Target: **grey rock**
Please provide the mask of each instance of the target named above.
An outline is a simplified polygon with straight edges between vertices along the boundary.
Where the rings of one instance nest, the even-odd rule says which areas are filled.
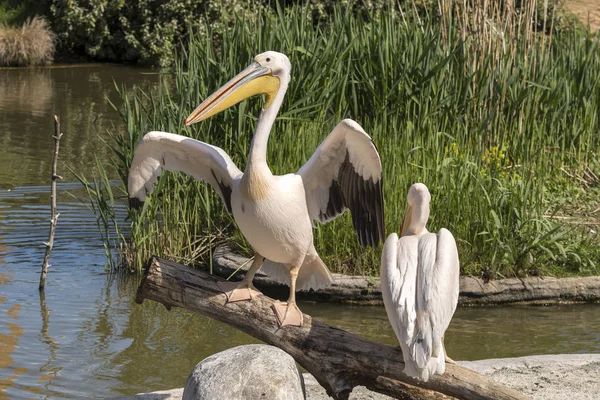
[[[142,393],[130,396],[115,398],[111,400],[182,400],[183,388],[175,388],[177,389],[164,390],[147,393]]]
[[[305,395],[303,378],[293,358],[282,350],[272,346],[255,344],[240,346],[218,353],[207,358],[197,364],[188,379],[183,392],[183,400],[220,400],[226,398],[230,400],[262,399],[267,400],[305,400]]]
[[[457,362],[462,366],[476,371],[487,376],[496,382],[506,385],[528,396],[534,400],[585,400],[600,399],[600,386],[597,381],[600,374],[600,354],[565,354],[563,355],[541,355],[503,359],[492,359],[468,362]]]
[[[511,370],[515,371],[522,370],[547,368],[566,369],[572,368],[577,369],[592,364],[600,364],[600,354],[586,353],[578,354],[538,355],[510,358],[489,359],[474,361],[458,361],[459,365],[477,372],[483,375],[490,375],[500,370]]]

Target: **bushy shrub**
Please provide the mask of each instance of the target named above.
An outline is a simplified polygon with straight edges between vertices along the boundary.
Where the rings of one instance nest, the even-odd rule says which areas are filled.
[[[191,30],[207,35],[207,26],[211,27],[212,34],[219,36],[232,27],[237,19],[254,20],[260,16],[277,18],[277,9],[288,9],[299,6],[310,13],[313,23],[327,22],[335,18],[335,10],[343,10],[366,20],[384,14],[403,18],[411,14],[423,19],[438,20],[446,13],[463,12],[463,8],[485,3],[487,8],[498,13],[506,13],[509,9],[518,15],[527,14],[534,10],[536,14],[529,20],[536,31],[556,29],[560,18],[553,8],[543,7],[543,0],[518,1],[511,7],[505,7],[503,2],[489,4],[480,0],[473,0],[462,6],[439,8],[437,0],[369,0],[365,1],[347,0],[169,0],[48,0],[50,4],[49,16],[60,39],[61,50],[102,60],[151,64],[166,66],[174,61],[175,50],[180,49],[180,44],[186,42]],[[537,7],[531,1],[540,3]],[[487,10],[485,14],[494,13]]]
[[[180,44],[186,41],[191,31],[207,34],[209,25],[213,35],[220,36],[239,19],[254,19],[260,15],[276,19],[276,9],[290,7],[297,3],[304,3],[304,7],[311,13],[314,23],[331,19],[335,7],[351,9],[352,13],[366,16],[372,12],[390,11],[395,12],[399,9],[398,2],[394,0],[380,0],[362,1],[344,0],[340,2],[332,0],[294,1],[250,0],[107,0],[51,0],[50,13],[54,29],[59,34],[61,50],[98,59],[125,62],[152,64],[163,66],[170,65],[174,60],[174,55]],[[421,0],[416,2],[416,7],[426,10],[427,6],[433,0]]]
[[[242,17],[247,13],[254,13],[264,8],[259,0],[244,2],[233,0],[211,0],[207,1],[187,0],[139,0],[135,1],[117,0],[53,0],[49,10],[61,41],[60,45],[65,50],[99,59],[126,62],[134,62],[166,66],[172,62],[176,47],[186,38],[191,27],[197,31],[206,32],[206,26],[209,22],[218,33],[220,27],[228,25],[237,16]]]
[[[39,17],[35,17],[26,21],[21,28],[16,28],[0,27],[0,66],[21,66],[47,64],[52,61],[55,47],[54,40],[54,35],[51,31],[47,22],[44,18]]]

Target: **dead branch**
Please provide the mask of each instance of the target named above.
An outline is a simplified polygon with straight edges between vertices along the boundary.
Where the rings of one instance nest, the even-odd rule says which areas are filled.
[[[215,284],[222,279],[197,269],[154,257],[147,266],[135,300],[141,304],[145,298],[159,302],[168,308],[179,307],[203,314],[230,325],[267,343],[283,349],[315,377],[331,396],[337,399],[347,399],[354,386],[362,385],[372,390],[401,399],[425,399],[442,398],[439,393],[461,399],[484,399],[509,400],[526,399],[522,395],[474,372],[456,365],[447,364],[446,374],[433,376],[428,382],[422,383],[403,374],[404,365],[400,348],[379,344],[325,324],[304,314],[304,323],[302,328],[287,326],[280,329],[271,308],[275,300],[265,296],[258,296],[251,301],[225,304],[226,298]]]
[[[47,272],[50,265],[49,262],[50,254],[53,246],[56,224],[60,214],[56,212],[56,181],[63,178],[56,174],[57,168],[59,145],[62,134],[60,131],[60,124],[58,116],[54,115],[54,123],[55,127],[53,136],[55,145],[54,150],[53,162],[51,176],[51,213],[49,237],[48,242],[45,242],[46,249],[40,277],[39,290],[44,290]]]

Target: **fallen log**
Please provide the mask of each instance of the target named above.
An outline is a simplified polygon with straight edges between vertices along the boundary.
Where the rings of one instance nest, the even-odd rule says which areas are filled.
[[[539,277],[509,278],[486,281],[480,278],[469,276],[460,276],[460,293],[458,301],[459,306],[511,304],[528,305],[541,305],[583,303],[600,303],[600,276],[573,277],[567,278]],[[308,292],[300,292],[296,295],[299,300],[336,302],[346,304],[383,305],[379,277],[352,276],[334,273],[334,282],[331,286]],[[228,277],[233,274],[233,280],[241,280],[251,263],[249,259],[237,253],[228,245],[223,245],[216,248],[213,254],[213,272],[223,277]],[[263,291],[285,295],[289,294],[289,288],[264,275],[259,269],[253,282]]]
[[[136,302],[140,304],[146,299],[153,300],[163,304],[166,308],[179,307],[203,314],[232,326],[261,340],[284,350],[317,379],[334,399],[347,399],[354,386],[361,385],[378,392],[400,399],[435,399],[443,398],[440,393],[454,398],[470,400],[475,399],[520,400],[526,397],[506,387],[496,383],[472,371],[454,364],[447,364],[446,374],[433,376],[427,383],[420,382],[403,374],[404,365],[400,348],[376,343],[323,323],[305,314],[302,328],[287,326],[280,328],[271,309],[274,300],[265,296],[257,296],[250,302],[225,303],[226,297],[215,284],[222,279],[206,272],[153,256],[147,266],[136,296]]]

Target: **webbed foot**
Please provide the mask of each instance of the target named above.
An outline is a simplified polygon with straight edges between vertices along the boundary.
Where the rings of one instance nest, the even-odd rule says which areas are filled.
[[[296,303],[282,302],[276,302],[272,307],[274,311],[278,321],[280,327],[288,325],[301,327],[303,324],[303,315],[299,308],[297,307]]]
[[[249,284],[244,281],[238,282],[220,281],[216,283],[220,289],[227,297],[227,303],[233,302],[244,301],[248,301],[252,300],[256,296],[263,294],[255,288],[251,283]]]

